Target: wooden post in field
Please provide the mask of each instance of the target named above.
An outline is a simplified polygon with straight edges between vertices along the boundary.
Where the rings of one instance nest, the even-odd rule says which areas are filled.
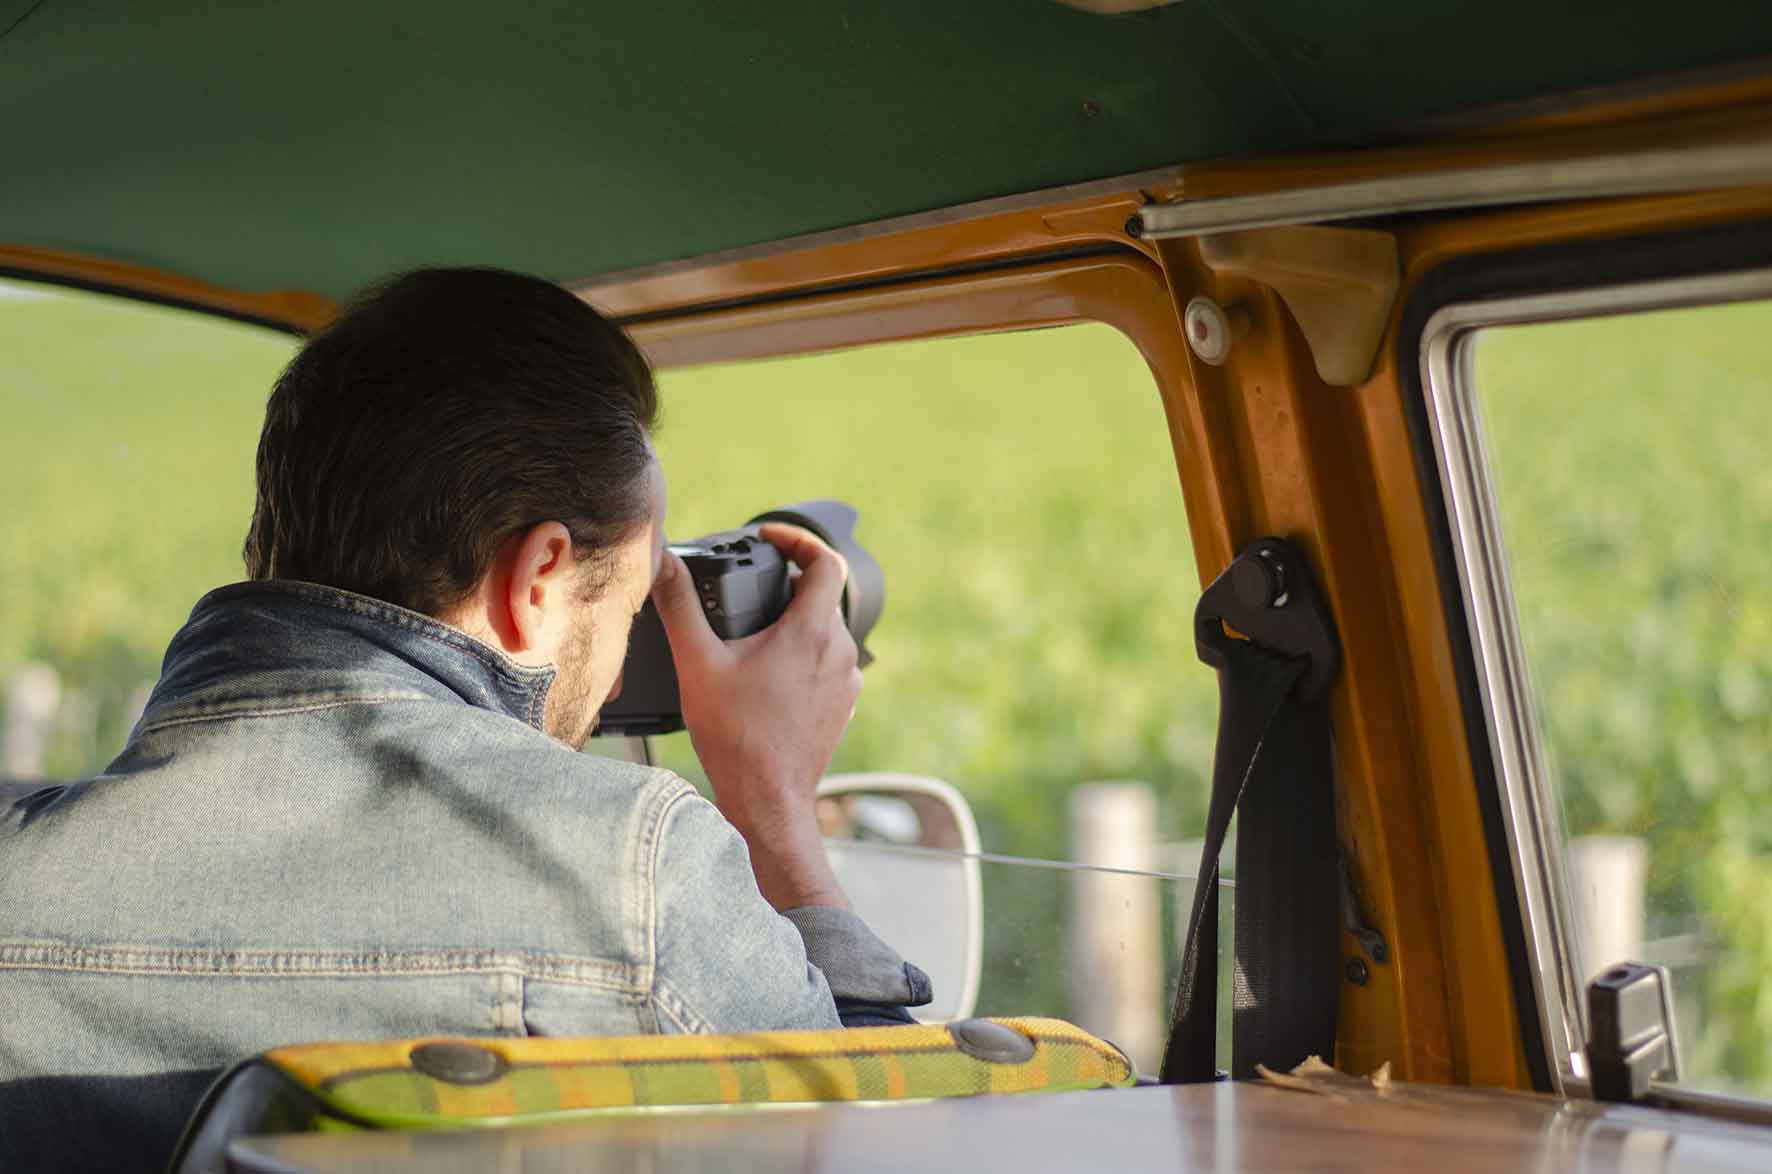
[[[4,724],[0,728],[0,775],[16,779],[42,777],[45,758],[62,699],[60,677],[52,667],[39,663],[28,663],[19,667],[6,682]]]
[[[1164,1029],[1160,882],[1152,877],[1082,870],[1071,875],[1069,915],[1071,1017],[1080,1025],[1124,1048],[1141,1071],[1153,1072],[1160,1061]],[[1077,786],[1070,795],[1073,859],[1079,863],[1150,872],[1155,864],[1157,803],[1150,787],[1141,783],[1094,783]]]
[[[1570,887],[1580,950],[1579,960],[1584,982],[1611,966],[1624,961],[1644,961],[1647,848],[1642,838],[1623,836],[1585,836],[1571,838],[1568,851]]]

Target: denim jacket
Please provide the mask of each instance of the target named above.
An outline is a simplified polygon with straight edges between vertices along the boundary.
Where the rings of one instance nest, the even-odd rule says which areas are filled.
[[[163,1161],[206,1082],[231,1061],[272,1046],[305,1040],[451,1034],[552,1035],[717,1032],[837,1026],[839,1001],[900,1007],[928,1000],[928,981],[847,912],[823,907],[776,913],[757,892],[744,840],[688,783],[666,771],[573,752],[541,732],[542,710],[555,670],[522,666],[452,627],[386,603],[311,584],[260,581],[221,588],[202,599],[168,649],[161,678],[124,751],[100,777],[35,792],[0,809],[0,1156],[149,1168]]]

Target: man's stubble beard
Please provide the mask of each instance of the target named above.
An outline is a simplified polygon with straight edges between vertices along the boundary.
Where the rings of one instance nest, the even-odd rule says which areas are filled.
[[[595,690],[591,677],[593,636],[588,619],[579,624],[563,642],[556,657],[556,676],[549,690],[544,712],[544,728],[549,735],[575,749],[581,749],[596,727],[604,698],[594,696]]]

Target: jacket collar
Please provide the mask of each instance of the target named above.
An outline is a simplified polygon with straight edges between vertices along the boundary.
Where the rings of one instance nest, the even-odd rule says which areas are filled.
[[[509,716],[542,731],[547,693],[556,676],[555,666],[525,666],[460,630],[425,615],[377,599],[314,583],[269,580],[235,583],[204,595],[169,647],[148,711],[221,697],[230,701],[335,695],[342,699],[365,692],[453,699]]]

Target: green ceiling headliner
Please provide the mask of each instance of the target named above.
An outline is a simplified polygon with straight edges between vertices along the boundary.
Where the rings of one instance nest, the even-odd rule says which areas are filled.
[[[1521,97],[1772,55],[1772,4],[1759,0],[1189,0],[1145,14],[1101,18],[1041,0],[630,0],[621,4],[363,0],[357,3],[0,0],[0,79],[0,241],[81,251],[158,266],[242,288],[306,287],[336,296],[387,270],[423,263],[483,261],[568,278],[1012,193],[1211,157],[1263,153],[1357,140],[1424,117]]]

